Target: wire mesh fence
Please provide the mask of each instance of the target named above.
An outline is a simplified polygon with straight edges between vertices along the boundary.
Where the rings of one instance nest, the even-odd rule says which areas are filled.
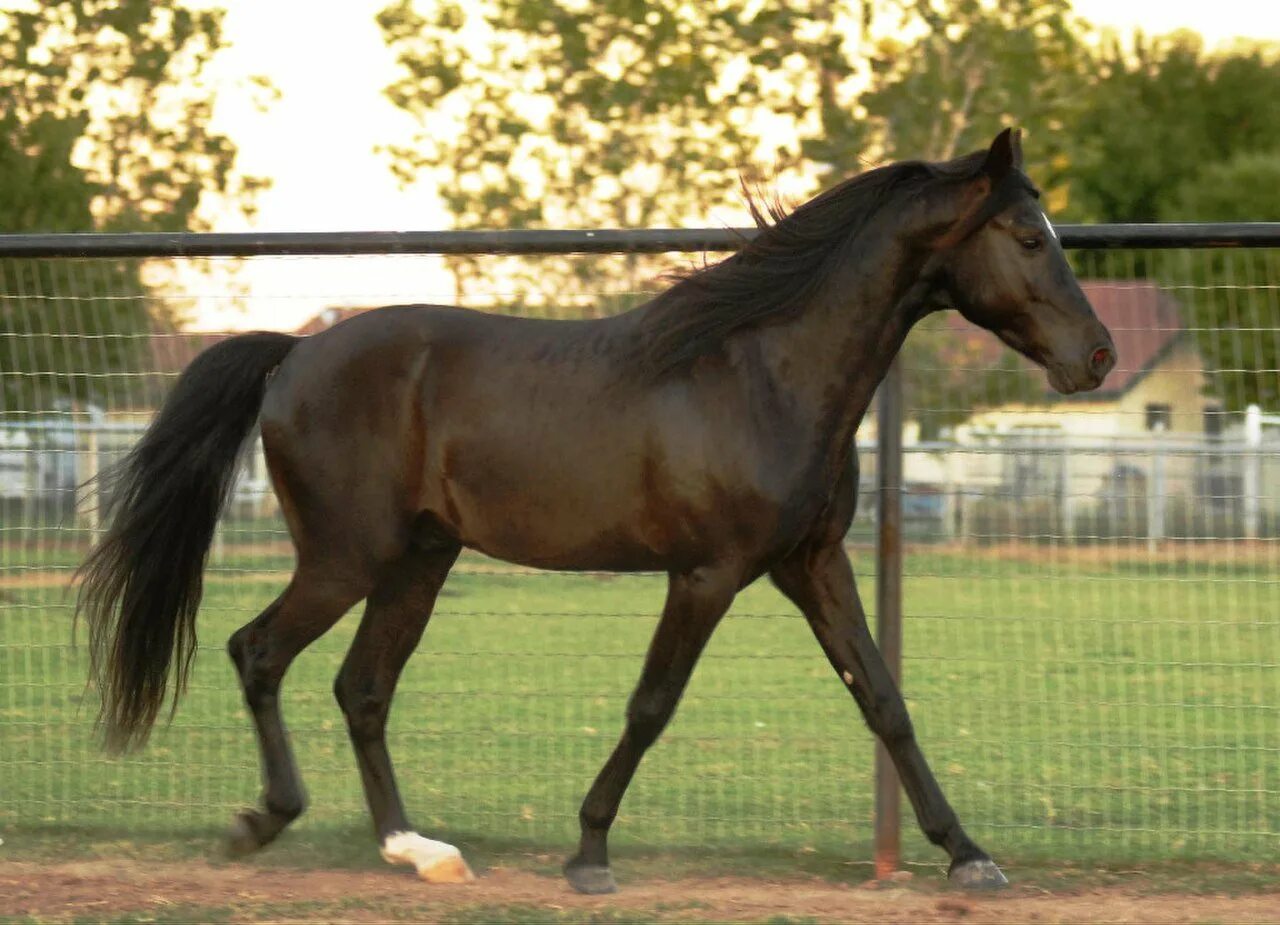
[[[1167,249],[1075,253],[1088,295],[1116,337],[1121,363],[1102,392],[1061,400],[989,335],[945,315],[927,320],[906,347],[904,688],[924,749],[968,829],[1002,858],[1253,857],[1280,837],[1280,385],[1280,252],[1257,248],[1229,252]],[[279,593],[293,559],[258,450],[250,454],[212,551],[193,683],[175,718],[140,756],[109,760],[96,751],[84,651],[72,645],[72,572],[102,527],[83,483],[130,447],[180,368],[221,335],[191,325],[317,332],[368,306],[461,300],[493,310],[577,317],[627,309],[655,288],[658,274],[687,256],[290,256],[0,260],[0,820],[7,841],[71,825],[119,834],[179,835],[214,828],[258,794],[256,747],[223,642]],[[459,837],[569,846],[581,797],[613,745],[665,590],[660,576],[543,573],[464,555],[396,695],[390,737],[408,807],[424,829]],[[870,859],[872,740],[801,618],[762,582],[745,592],[712,642],[674,722],[635,780],[616,830],[619,844],[765,846]],[[331,685],[356,623],[351,615],[298,659],[285,682],[284,707],[312,802],[300,830],[365,830],[363,799]],[[875,609],[875,417],[859,433],[863,501],[848,540],[865,604]],[[938,860],[908,818],[903,845],[909,860]]]

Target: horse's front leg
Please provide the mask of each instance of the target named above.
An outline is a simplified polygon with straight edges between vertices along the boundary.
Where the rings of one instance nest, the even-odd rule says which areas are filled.
[[[922,829],[931,842],[945,848],[951,859],[949,879],[969,888],[993,888],[1008,882],[989,856],[965,834],[919,748],[905,703],[870,633],[846,553],[839,541],[801,547],[770,572],[775,584],[802,610],[830,661],[855,698],[870,728],[883,742],[892,759]]]

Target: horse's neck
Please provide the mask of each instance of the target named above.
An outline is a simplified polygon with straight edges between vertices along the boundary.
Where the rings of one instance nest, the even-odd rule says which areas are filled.
[[[816,444],[838,448],[841,456],[851,444],[853,433],[921,310],[923,257],[909,253],[899,237],[890,233],[858,247],[804,310],[788,323],[760,328],[762,352],[778,386],[794,396],[793,406],[811,413]]]

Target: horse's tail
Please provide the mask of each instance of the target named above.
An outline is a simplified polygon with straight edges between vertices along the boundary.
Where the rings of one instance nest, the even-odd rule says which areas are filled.
[[[77,573],[83,577],[76,608],[90,626],[91,675],[99,687],[102,705],[98,719],[108,750],[124,751],[144,743],[164,701],[170,666],[177,651],[177,674],[172,708],[185,688],[196,646],[195,617],[202,594],[202,574],[218,517],[233,484],[240,455],[261,408],[269,372],[282,361],[299,339],[285,334],[258,332],[233,337],[204,351],[183,372],[154,421],[128,455],[104,476],[98,492],[112,521],[108,531]]]

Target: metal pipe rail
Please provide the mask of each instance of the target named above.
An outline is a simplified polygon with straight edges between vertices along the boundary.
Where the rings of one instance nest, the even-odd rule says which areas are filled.
[[[659,229],[424,231],[192,233],[68,233],[0,234],[0,258],[148,258],[414,254],[487,254],[528,255],[734,251],[757,234],[756,228]],[[1064,247],[1076,249],[1139,248],[1235,248],[1280,246],[1280,222],[1263,223],[1075,224],[1056,226]]]

